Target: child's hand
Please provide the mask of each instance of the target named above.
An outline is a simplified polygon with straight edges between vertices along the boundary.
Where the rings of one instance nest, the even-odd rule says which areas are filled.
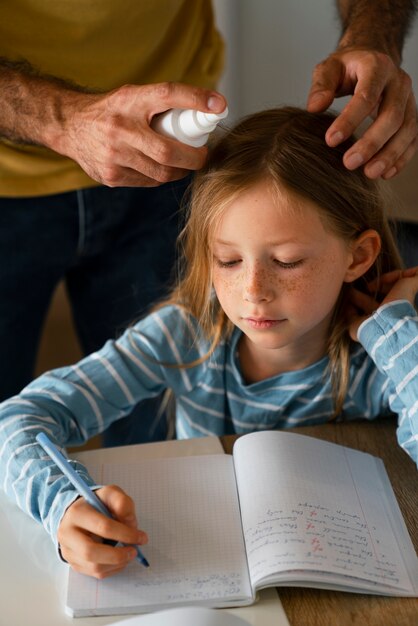
[[[347,314],[349,324],[348,328],[350,336],[354,341],[358,341],[358,330],[361,323],[371,315],[379,306],[396,300],[405,299],[414,305],[415,298],[418,292],[418,267],[401,270],[395,270],[381,276],[378,283],[373,281],[367,285],[370,292],[375,293],[376,289],[383,299],[378,301],[370,295],[361,292],[353,288],[350,293],[350,304]]]
[[[118,486],[111,485],[98,489],[95,493],[109,510],[115,519],[109,519],[92,507],[81,497],[74,502],[67,510],[62,519],[58,532],[58,539],[63,558],[78,572],[101,579],[121,571],[137,554],[136,549],[131,545],[114,547],[103,542],[103,538],[127,544],[147,544],[148,538],[145,532],[138,530],[133,500]]]

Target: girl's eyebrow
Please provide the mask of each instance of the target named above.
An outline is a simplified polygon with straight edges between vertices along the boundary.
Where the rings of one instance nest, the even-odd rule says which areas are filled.
[[[214,244],[217,244],[225,246],[231,246],[236,245],[236,243],[216,238],[213,241]]]
[[[304,243],[296,238],[289,238],[281,241],[266,241],[265,244],[269,246],[276,247],[291,243],[300,245]],[[218,244],[224,246],[240,246],[239,242],[233,242],[216,238],[213,241],[214,244]]]

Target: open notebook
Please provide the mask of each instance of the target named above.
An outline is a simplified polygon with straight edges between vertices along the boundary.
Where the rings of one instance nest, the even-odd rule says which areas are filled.
[[[387,595],[418,596],[418,561],[381,459],[364,453],[302,435],[276,431],[254,433],[240,438],[235,444],[233,456],[217,455],[139,461],[135,463],[106,464],[90,469],[99,483],[117,483],[136,500],[138,520],[151,539],[143,551],[151,566],[148,570],[134,561],[120,575],[100,581],[69,571],[66,609],[73,616],[80,616],[145,612],[168,607],[188,604],[215,607],[235,606],[253,603],[258,588],[284,585],[317,587]]]

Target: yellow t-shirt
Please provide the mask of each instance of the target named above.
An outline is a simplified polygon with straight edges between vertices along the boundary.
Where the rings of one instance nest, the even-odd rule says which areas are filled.
[[[169,80],[210,88],[215,88],[223,67],[223,42],[215,27],[211,0],[92,0],[0,0],[0,55],[14,61],[25,59],[42,72],[75,82],[80,85],[95,90],[106,91],[125,84],[148,84]],[[41,147],[16,145],[6,140],[0,140],[0,196],[31,196],[58,193],[97,184],[72,160]]]

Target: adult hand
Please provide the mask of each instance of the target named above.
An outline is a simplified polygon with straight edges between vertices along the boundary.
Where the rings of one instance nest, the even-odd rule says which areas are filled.
[[[411,79],[388,55],[378,51],[352,48],[344,48],[335,52],[314,68],[312,82],[307,105],[308,111],[317,112],[327,109],[336,97],[353,94],[350,100],[326,133],[326,141],[332,148],[349,137],[369,115],[374,121],[354,145],[345,153],[343,163],[351,171],[363,165],[365,174],[371,179],[380,178],[389,179],[396,175],[412,157],[417,147],[417,114]]]
[[[364,293],[352,288],[350,292],[350,300],[347,312],[350,336],[354,341],[358,341],[358,330],[362,322],[372,315],[374,311],[384,304],[402,299],[407,300],[413,305],[418,291],[418,267],[414,267],[403,270],[395,270],[382,275],[379,280],[372,281],[368,285],[368,289],[371,294],[377,293],[379,297],[378,299],[371,295]]]
[[[82,497],[78,498],[67,510],[63,517],[58,530],[58,538],[62,556],[76,571],[100,579],[110,576],[124,569],[127,564],[136,557],[137,553],[133,545],[121,546],[116,547],[103,543],[103,538],[127,544],[137,544],[141,545],[147,542],[148,538],[145,532],[138,530],[136,521],[134,504],[132,500],[123,490],[116,486],[110,485],[97,490],[96,494],[109,510],[115,519],[109,519],[89,505]]]
[[[182,178],[191,170],[201,169],[208,153],[206,147],[194,148],[160,135],[151,129],[150,124],[153,116],[172,108],[187,108],[219,113],[225,109],[226,101],[219,93],[178,83],[161,83],[142,86],[126,85],[106,94],[91,94],[67,92],[62,105],[64,120],[62,127],[49,144],[52,149],[73,159],[95,180],[108,186],[152,186]]]

